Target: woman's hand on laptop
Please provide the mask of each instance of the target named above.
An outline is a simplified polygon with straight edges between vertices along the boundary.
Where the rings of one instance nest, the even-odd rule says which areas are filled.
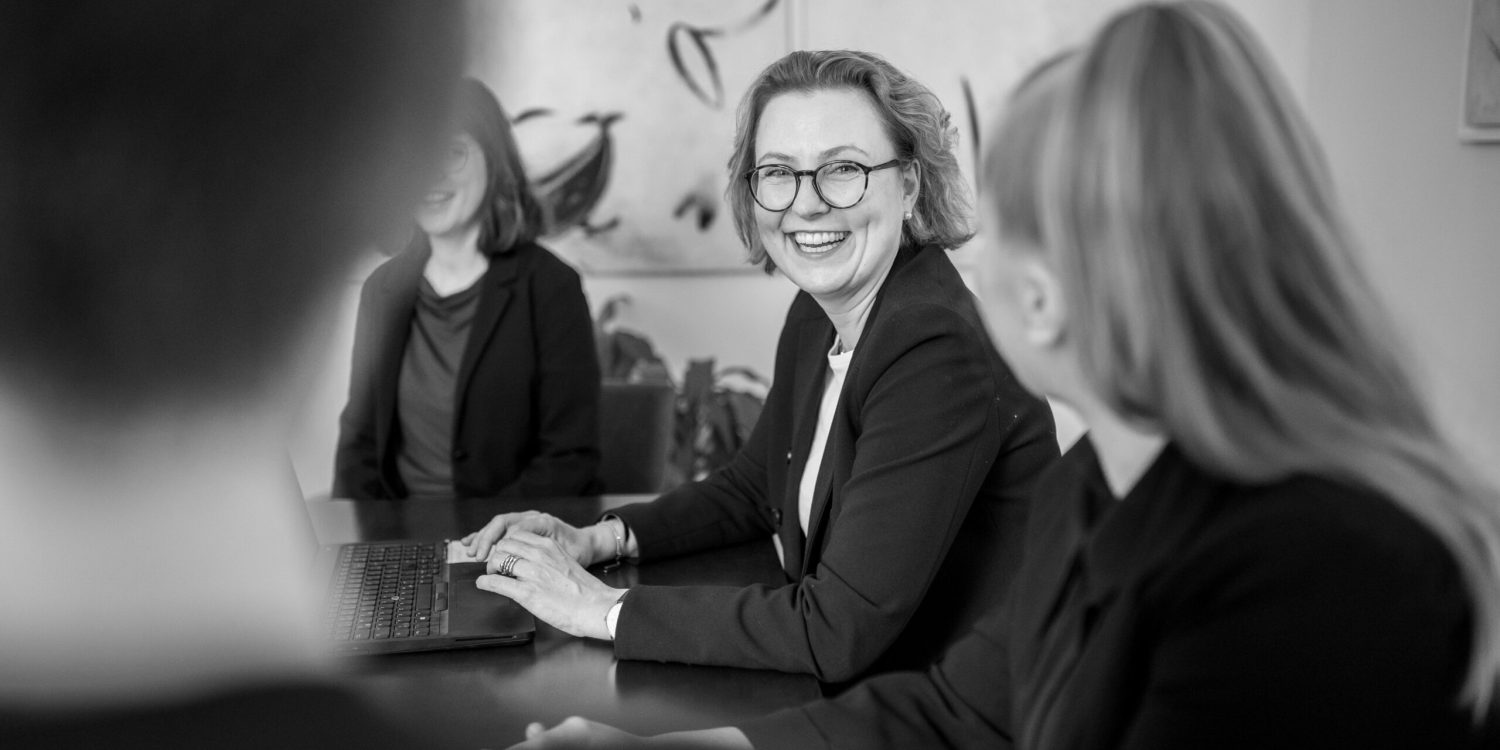
[[[513,528],[495,545],[487,567],[489,574],[479,577],[475,583],[479,588],[511,598],[538,618],[571,635],[612,640],[605,620],[609,610],[624,595],[624,590],[611,588],[584,569],[556,539]]]
[[[461,542],[475,559],[497,561],[492,551],[497,542],[518,530],[555,540],[560,549],[580,565],[589,566],[600,560],[615,558],[614,538],[607,529],[600,529],[596,526],[579,529],[548,514],[536,511],[496,515],[481,529],[462,538]],[[498,567],[492,564],[490,569],[493,573]]]

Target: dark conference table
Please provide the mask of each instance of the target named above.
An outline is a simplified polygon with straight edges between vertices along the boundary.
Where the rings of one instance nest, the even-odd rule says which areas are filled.
[[[725,725],[818,698],[819,688],[813,677],[769,671],[615,660],[609,643],[572,637],[538,621],[535,640],[528,645],[413,654],[349,657],[341,661],[340,671],[346,682],[416,729],[439,723],[460,746],[502,748],[522,739],[526,723],[540,721],[550,726],[569,715],[580,715],[642,734]],[[539,508],[575,525],[592,523],[607,509],[652,496],[617,495],[600,498],[572,498],[547,500],[417,499],[398,501],[313,500],[306,503],[321,543],[457,538],[479,528],[497,513]],[[640,565],[626,564],[600,577],[612,586],[650,585],[783,583],[784,577],[769,539],[738,546]]]

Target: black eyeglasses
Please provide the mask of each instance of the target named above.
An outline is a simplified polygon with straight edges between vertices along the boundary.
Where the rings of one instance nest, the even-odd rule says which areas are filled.
[[[901,159],[894,159],[875,166],[867,166],[858,162],[847,160],[830,161],[812,170],[796,170],[786,165],[776,164],[760,165],[745,174],[753,199],[764,209],[774,212],[785,211],[795,202],[803,176],[811,176],[815,192],[824,203],[835,209],[849,208],[859,203],[866,191],[870,172],[900,165]]]
[[[468,162],[471,149],[468,143],[462,140],[454,139],[444,148],[442,165],[445,173],[452,175],[462,171]]]

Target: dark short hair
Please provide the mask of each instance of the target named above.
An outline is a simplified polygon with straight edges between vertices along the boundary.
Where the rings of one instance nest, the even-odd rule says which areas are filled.
[[[847,89],[864,93],[882,118],[885,130],[903,164],[916,164],[919,170],[919,192],[910,220],[903,225],[902,246],[936,245],[948,250],[959,246],[973,237],[973,211],[969,190],[954,153],[958,132],[938,98],[926,87],[874,54],[847,50],[792,51],[764,69],[751,85],[739,105],[733,153],[728,163],[729,183],[726,193],[737,232],[748,251],[750,263],[761,263],[768,273],[775,267],[759,240],[754,218],[755,205],[744,175],[754,167],[757,123],[770,99],[787,92],[810,92],[829,89]]]
[[[487,188],[479,209],[481,225],[478,246],[483,252],[494,254],[508,252],[518,245],[535,240],[543,230],[543,214],[541,206],[533,192],[522,162],[509,118],[493,93],[479,81],[467,77],[459,84],[456,108],[458,127],[476,141],[485,157],[487,168]]]
[[[454,3],[258,0],[203,3],[21,0],[0,5],[0,188],[0,378],[38,407],[98,420],[125,419],[138,410],[195,405],[269,388],[289,360],[287,353],[362,246],[402,221],[421,186],[412,179],[434,160],[463,53],[458,44],[461,7]]]

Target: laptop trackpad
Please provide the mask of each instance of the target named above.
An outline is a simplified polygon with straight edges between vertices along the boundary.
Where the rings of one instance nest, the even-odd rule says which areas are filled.
[[[448,565],[449,582],[448,591],[448,637],[456,638],[493,636],[500,639],[511,638],[529,639],[535,628],[534,617],[507,597],[477,588],[475,582],[478,577],[485,574],[485,563],[457,563]]]

